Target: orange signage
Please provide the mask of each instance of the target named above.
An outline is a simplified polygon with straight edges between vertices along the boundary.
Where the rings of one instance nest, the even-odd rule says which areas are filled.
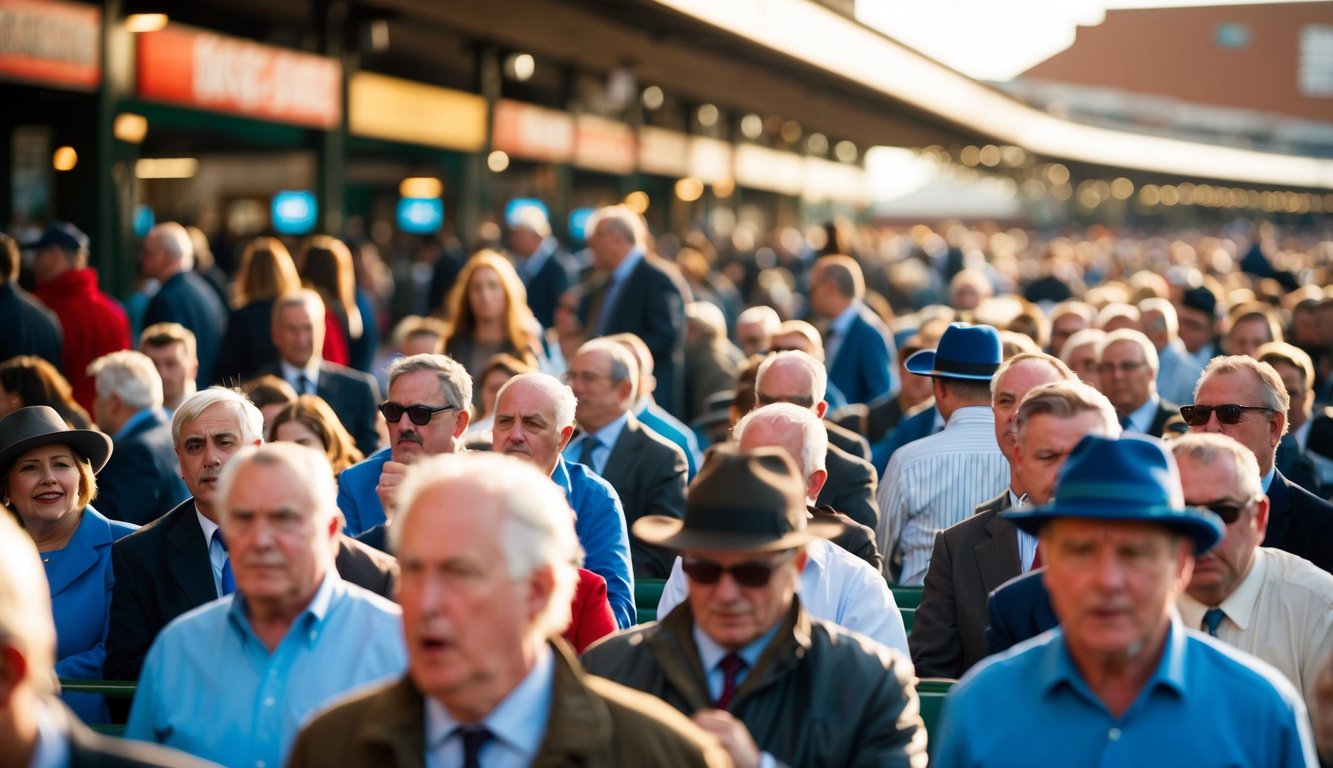
[[[0,0],[0,78],[25,80],[85,90],[96,90],[101,80],[100,60],[101,18],[100,8],[50,0]]]
[[[563,112],[509,100],[501,99],[494,106],[492,147],[514,156],[533,160],[558,163],[569,161],[573,153],[574,139],[574,124],[571,116]]]
[[[137,35],[138,92],[142,98],[273,121],[326,129],[335,126],[342,117],[341,68],[336,60],[174,25],[160,31]]]

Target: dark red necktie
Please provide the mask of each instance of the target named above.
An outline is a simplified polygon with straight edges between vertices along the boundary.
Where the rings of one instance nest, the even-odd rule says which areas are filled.
[[[719,667],[723,670],[724,679],[722,692],[714,703],[714,707],[718,709],[726,709],[735,695],[738,675],[746,666],[746,662],[737,653],[730,653],[719,662]]]

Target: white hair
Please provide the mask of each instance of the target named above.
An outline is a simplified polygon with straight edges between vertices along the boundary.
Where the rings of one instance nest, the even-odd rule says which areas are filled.
[[[726,336],[727,330],[725,318],[720,308],[711,302],[703,301],[694,301],[685,305],[686,320],[694,326],[701,336],[710,340],[720,339]]]
[[[496,402],[499,403],[510,388],[519,384],[528,383],[537,388],[551,400],[554,406],[553,421],[558,430],[574,424],[577,400],[570,387],[564,384],[550,374],[534,372],[516,375],[505,382],[497,392]]]
[[[321,524],[338,515],[337,493],[330,464],[324,452],[293,442],[282,441],[248,446],[238,451],[223,467],[216,486],[216,498],[221,500],[219,505],[221,520],[225,523],[231,511],[230,495],[236,477],[245,465],[283,466],[298,480],[298,484],[309,491],[312,517],[318,530],[323,530]]]
[[[735,439],[739,444],[749,426],[758,423],[784,429],[787,434],[800,433],[800,456],[792,457],[799,461],[803,474],[807,477],[815,471],[826,469],[826,462],[828,447],[827,429],[820,418],[809,409],[790,403],[773,403],[752,410],[741,419],[733,430]]]
[[[242,443],[250,444],[263,437],[263,414],[247,397],[234,390],[219,386],[215,386],[190,396],[174,412],[172,423],[172,432],[173,442],[178,448],[182,431],[212,405],[223,403],[237,421]]]
[[[827,388],[827,372],[823,364],[810,355],[800,350],[785,350],[768,355],[761,363],[756,373],[756,397],[761,385],[761,383],[768,371],[777,366],[785,368],[794,366],[804,368],[809,374],[811,385],[812,408],[825,399]]]
[[[141,352],[130,350],[122,350],[101,356],[88,365],[87,374],[94,377],[97,394],[103,398],[115,395],[124,405],[136,411],[145,408],[162,406],[164,398],[162,380],[151,358]]]
[[[1071,334],[1059,351],[1059,357],[1062,362],[1068,364],[1073,353],[1078,348],[1088,344],[1094,344],[1094,358],[1096,354],[1096,345],[1105,337],[1106,332],[1098,328],[1085,328]]]
[[[1097,344],[1095,354],[1096,360],[1100,363],[1107,348],[1112,345],[1119,342],[1129,342],[1138,346],[1142,351],[1142,355],[1154,378],[1159,368],[1159,357],[1154,345],[1146,335],[1135,329],[1123,328],[1107,333]]]
[[[186,270],[193,269],[194,261],[194,247],[188,231],[184,226],[176,222],[163,222],[153,227],[150,231],[148,236],[157,240],[159,245],[177,262]]]
[[[767,305],[757,305],[748,308],[741,312],[737,319],[737,326],[752,323],[760,323],[765,333],[771,336],[776,333],[781,322],[780,316],[773,308]]]
[[[553,588],[546,605],[533,620],[532,632],[543,637],[563,631],[571,620],[571,603],[577,579],[575,563],[580,555],[579,542],[574,530],[574,516],[563,490],[529,462],[502,454],[477,452],[426,457],[410,466],[398,491],[392,523],[387,529],[391,552],[399,553],[402,532],[417,500],[430,489],[442,487],[451,491],[470,487],[494,499],[504,518],[498,522],[497,539],[505,560],[506,573],[512,581],[523,581],[539,569],[549,568],[553,577]]]
[[[1262,478],[1257,460],[1253,452],[1236,440],[1220,434],[1191,432],[1170,441],[1169,445],[1178,462],[1182,456],[1188,456],[1202,465],[1211,466],[1222,456],[1230,456],[1237,476],[1237,481],[1241,488],[1241,492],[1251,499],[1263,495]],[[1218,488],[1219,493],[1226,489]]]

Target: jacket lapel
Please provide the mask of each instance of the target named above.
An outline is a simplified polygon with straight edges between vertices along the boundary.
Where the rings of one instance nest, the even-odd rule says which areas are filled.
[[[630,472],[637,460],[641,444],[640,425],[633,413],[629,413],[624,429],[611,450],[604,468],[603,478],[618,488],[622,487],[621,482]]]
[[[164,553],[165,564],[170,575],[178,584],[193,608],[218,598],[212,575],[212,568],[208,551],[208,546],[197,518],[193,497],[177,508],[178,516],[166,537],[170,545]]]
[[[1291,520],[1291,513],[1292,501],[1286,478],[1280,472],[1276,472],[1267,494],[1270,503],[1270,507],[1267,530],[1262,545],[1271,546],[1277,546],[1286,541]]]
[[[56,596],[98,563],[98,549],[110,545],[112,541],[110,527],[105,519],[91,513],[86,509],[81,513],[81,520],[78,528],[60,556],[58,568],[48,568],[47,573],[51,594]]]
[[[386,691],[386,695],[377,697],[365,713],[364,722],[357,733],[357,740],[383,745],[394,754],[393,765],[403,768],[418,768],[426,763],[424,699],[412,682],[410,676],[405,675],[396,685]]]
[[[999,517],[999,512],[1009,507],[1007,490],[1004,495],[1003,505],[983,513],[992,516],[985,526],[987,538],[975,547],[974,551],[981,577],[987,593],[993,591],[1005,582],[1021,573],[1021,568],[1016,527],[1009,521]]]
[[[587,764],[589,756],[613,735],[610,713],[605,703],[587,689],[569,648],[560,641],[553,640],[549,645],[554,653],[554,666],[552,704],[545,735],[533,762],[534,767]]]

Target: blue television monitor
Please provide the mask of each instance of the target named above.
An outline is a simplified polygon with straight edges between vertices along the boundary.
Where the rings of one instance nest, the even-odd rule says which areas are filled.
[[[433,234],[441,228],[444,218],[444,206],[441,198],[400,198],[397,205],[396,218],[398,228],[403,232],[422,235]]]
[[[284,235],[306,235],[314,230],[318,221],[318,206],[314,193],[306,190],[282,191],[275,194],[272,201],[271,214],[274,231]]]

